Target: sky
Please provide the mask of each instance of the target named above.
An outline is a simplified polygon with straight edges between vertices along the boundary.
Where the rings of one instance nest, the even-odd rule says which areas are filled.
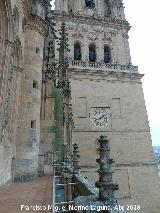
[[[131,56],[133,65],[138,65],[139,69],[139,72],[145,74],[145,75],[142,79],[145,99],[149,120],[151,130],[152,144],[156,146],[160,146],[160,112],[159,114],[160,106],[160,95],[158,94],[158,90],[160,93],[160,74],[159,61],[160,53],[159,55],[160,43],[160,27],[159,22],[160,18],[160,14],[159,10],[160,6],[160,0],[145,1],[147,0],[123,0],[125,8],[125,13],[127,21],[128,20],[132,27],[129,33],[130,39],[129,37]]]
[[[160,146],[160,112],[159,114],[160,106],[160,95],[158,91],[160,92],[160,69],[159,65],[160,55],[160,27],[159,22],[160,18],[160,14],[159,10],[160,6],[160,0],[154,0],[150,1],[142,0],[123,0],[124,5],[125,9],[125,13],[127,21],[131,24],[132,27],[129,33],[129,39],[131,56],[133,65],[138,66],[140,74],[146,74],[142,79],[145,101],[151,130],[152,144],[155,146]],[[52,0],[52,4],[54,4],[54,0]]]

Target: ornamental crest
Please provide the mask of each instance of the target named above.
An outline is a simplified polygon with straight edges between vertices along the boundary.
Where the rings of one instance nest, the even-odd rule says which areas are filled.
[[[90,32],[88,35],[89,39],[92,40],[92,41],[97,39],[97,34],[93,32]]]
[[[104,39],[102,40],[105,40],[112,41],[112,37],[111,33],[104,33]]]

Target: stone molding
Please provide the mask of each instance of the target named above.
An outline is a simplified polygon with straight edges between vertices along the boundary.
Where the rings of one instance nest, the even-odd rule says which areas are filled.
[[[38,16],[30,16],[26,21],[25,30],[28,29],[34,30],[44,37],[47,37],[48,33],[48,22],[43,20],[43,19]]]
[[[120,75],[120,76],[125,74],[136,74],[134,75],[141,78],[145,75],[142,74],[139,74],[138,70],[138,66],[134,66],[131,64],[127,65],[115,64],[108,63],[107,65],[104,61],[96,62],[84,61],[68,60],[69,66],[69,70],[70,72],[83,73],[84,75],[84,71],[86,73],[98,73],[96,72],[103,74],[101,75],[108,73],[113,74]],[[54,68],[58,68],[58,60],[54,60],[54,64],[57,66]]]
[[[97,62],[81,61],[69,60],[69,68],[71,68],[76,69],[77,73],[79,70],[89,70],[87,71],[92,70],[93,72],[95,71],[99,71],[99,70],[101,71],[114,72],[114,71],[130,73],[138,73],[138,66],[134,66],[130,64],[130,65],[111,64],[106,64],[106,63],[102,61],[103,62]]]
[[[75,129],[77,128],[73,129],[73,132],[99,132],[97,133],[104,132],[130,132],[128,133],[133,132],[146,132],[144,133],[149,132],[151,131],[148,129],[133,130],[126,130],[128,129],[124,130],[104,130],[106,129],[102,130],[98,130],[86,129]]]
[[[110,82],[121,81],[121,83],[132,82],[140,84],[142,84],[141,79],[144,75],[143,74],[131,73],[120,72],[116,71],[112,72],[108,72],[94,71],[96,72],[90,71],[90,72],[86,70],[84,71],[79,71],[79,72],[76,70],[70,70],[70,78],[75,79],[73,80],[78,80],[80,81],[84,79],[89,79],[93,81],[105,81]],[[98,76],[101,75],[101,78]],[[109,79],[107,78],[110,77]]]
[[[157,164],[154,162],[136,162],[132,163],[133,162],[129,163],[115,163],[115,167],[119,168],[122,167],[134,167],[149,166],[154,166]],[[90,170],[91,172],[95,172],[93,171],[97,172],[97,167],[99,166],[94,166],[82,165],[81,168],[81,172],[85,172]]]
[[[56,17],[60,20],[65,18],[65,20],[71,20],[69,19],[76,20],[86,23],[86,21],[90,24],[100,23],[101,25],[108,24],[106,25],[110,27],[110,26],[115,27],[115,26],[123,28],[126,28],[129,32],[129,30],[131,27],[129,23],[125,20],[121,20],[114,18],[104,17],[97,14],[95,14],[92,16],[87,15],[78,13],[68,13],[64,11],[52,10],[52,14],[55,19]]]

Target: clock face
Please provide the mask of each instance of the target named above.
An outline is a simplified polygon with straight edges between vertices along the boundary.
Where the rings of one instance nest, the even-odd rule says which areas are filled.
[[[94,126],[99,127],[107,127],[109,124],[111,119],[111,115],[110,108],[104,107],[92,107],[94,108],[90,108],[90,120],[93,125],[94,123]]]

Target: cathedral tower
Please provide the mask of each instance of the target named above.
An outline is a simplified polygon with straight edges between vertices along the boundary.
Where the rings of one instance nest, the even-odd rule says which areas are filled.
[[[81,157],[82,173],[93,181],[97,180],[96,172],[98,167],[95,162],[97,149],[97,139],[101,134],[107,135],[111,142],[112,156],[116,161],[114,177],[121,187],[116,196],[120,203],[127,208],[127,205],[135,205],[134,212],[153,213],[158,213],[160,208],[159,204],[158,177],[155,165],[153,161],[153,157],[150,131],[144,98],[141,79],[144,76],[138,72],[138,67],[132,65],[129,48],[128,33],[130,26],[125,17],[123,4],[121,0],[56,0],[54,12],[57,29],[59,29],[63,21],[66,21],[70,52],[68,56],[69,60],[69,65],[70,79],[72,91],[72,101],[75,125],[73,132],[73,141],[79,144]],[[58,60],[58,51],[54,55]],[[137,209],[140,205],[141,210]],[[127,211],[132,210],[128,207]]]

